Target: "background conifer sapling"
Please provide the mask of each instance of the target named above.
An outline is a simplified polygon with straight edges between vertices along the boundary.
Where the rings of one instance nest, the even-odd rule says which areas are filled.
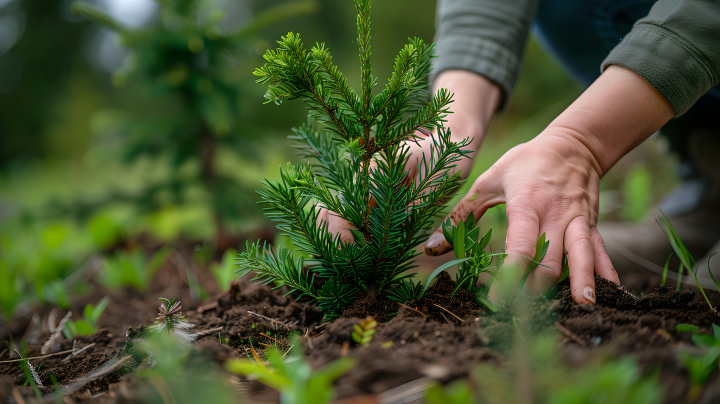
[[[449,92],[442,88],[431,99],[427,87],[435,46],[414,37],[402,48],[395,60],[394,70],[383,91],[373,97],[372,91],[377,81],[372,74],[370,39],[370,0],[355,0],[362,89],[356,93],[333,63],[330,53],[323,43],[307,49],[297,34],[290,33],[280,39],[278,49],[267,51],[264,57],[267,63],[255,71],[260,83],[268,85],[267,100],[279,104],[286,99],[304,99],[309,109],[309,123],[292,130],[303,154],[317,163],[292,165],[281,171],[280,181],[265,181],[260,193],[268,215],[301,251],[309,255],[311,260],[294,259],[290,250],[280,247],[273,249],[262,243],[250,244],[239,260],[241,275],[254,271],[258,281],[284,286],[318,304],[327,319],[333,319],[363,294],[373,297],[388,296],[397,300],[418,290],[407,271],[414,268],[415,247],[427,239],[433,224],[433,216],[441,209],[438,204],[461,184],[460,173],[452,173],[456,162],[465,156],[468,140],[459,143],[451,141],[450,132],[442,126],[452,100]],[[348,221],[354,240],[350,243],[330,234],[327,223],[318,221],[321,206]],[[430,150],[417,160],[418,176],[410,179],[406,167],[411,158],[406,142],[415,141],[420,134],[432,137]]]

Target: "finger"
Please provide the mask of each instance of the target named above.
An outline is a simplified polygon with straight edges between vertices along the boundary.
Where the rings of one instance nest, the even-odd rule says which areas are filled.
[[[328,225],[329,225],[329,210],[325,208],[321,208],[319,214],[318,213],[317,226],[320,227]]]
[[[620,283],[617,271],[615,269],[607,253],[603,240],[596,227],[591,227],[591,237],[594,245],[595,253],[595,274],[619,285]]]
[[[335,238],[339,233],[341,242],[353,243],[354,239],[349,229],[354,227],[346,220],[339,216],[333,212],[329,212],[329,224],[328,229]]]
[[[529,293],[541,293],[551,288],[557,283],[562,271],[564,235],[565,230],[556,226],[545,230],[541,228],[540,235],[546,233],[546,239],[549,243],[547,253],[538,266],[529,274],[524,290]]]
[[[518,284],[535,252],[539,227],[539,219],[534,210],[516,206],[507,206],[508,231],[506,241],[506,249],[507,257],[496,281],[489,292],[488,297],[491,302],[497,302],[508,298]]]
[[[498,182],[489,178],[494,178],[489,171],[477,178],[470,190],[461,200],[450,213],[449,217],[453,225],[465,220],[472,211],[476,220],[479,220],[485,213],[490,208],[504,202],[502,195],[501,188]],[[433,256],[442,255],[452,250],[452,245],[445,239],[441,226],[434,232],[425,244],[425,254]]]
[[[570,279],[572,296],[574,301],[579,304],[588,303],[594,304],[596,302],[594,277],[595,271],[595,249],[591,235],[590,227],[588,223],[587,218],[580,216],[572,220],[567,227],[565,234],[565,244],[568,254],[569,275]]]

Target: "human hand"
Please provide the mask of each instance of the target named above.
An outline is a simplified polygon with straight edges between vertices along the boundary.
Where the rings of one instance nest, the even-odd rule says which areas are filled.
[[[526,290],[537,292],[551,287],[561,275],[563,250],[567,250],[572,296],[576,303],[595,303],[594,274],[600,275],[616,283],[620,282],[605,251],[603,242],[596,228],[597,221],[599,180],[621,157],[662,126],[674,114],[669,104],[651,85],[634,72],[618,66],[611,66],[584,94],[533,140],[510,150],[485,173],[479,177],[450,215],[453,224],[465,219],[472,211],[478,219],[492,206],[505,203],[509,228],[506,242],[507,264],[525,268],[528,262],[526,257],[533,257],[538,236],[545,232],[550,245],[542,266],[538,266],[530,275],[525,285]],[[425,245],[428,255],[440,255],[452,250],[439,228]],[[488,296],[495,301],[501,298],[495,287]],[[516,282],[519,278],[506,281]]]

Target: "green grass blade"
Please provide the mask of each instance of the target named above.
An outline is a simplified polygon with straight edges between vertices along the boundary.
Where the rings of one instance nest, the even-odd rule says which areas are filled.
[[[442,265],[435,270],[430,275],[427,280],[421,296],[424,295],[432,280],[443,271],[457,264],[470,260],[473,257],[467,257],[469,258],[458,259],[450,261]]]
[[[663,287],[665,286],[668,269],[671,257],[672,257],[673,253],[671,253],[668,257],[664,266],[663,271],[661,282],[661,287]]]

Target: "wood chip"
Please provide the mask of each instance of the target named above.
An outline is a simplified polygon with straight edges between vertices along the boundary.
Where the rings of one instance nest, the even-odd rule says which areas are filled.
[[[203,306],[199,307],[197,310],[198,313],[202,313],[206,311],[212,310],[218,307],[218,302],[216,302]]]

